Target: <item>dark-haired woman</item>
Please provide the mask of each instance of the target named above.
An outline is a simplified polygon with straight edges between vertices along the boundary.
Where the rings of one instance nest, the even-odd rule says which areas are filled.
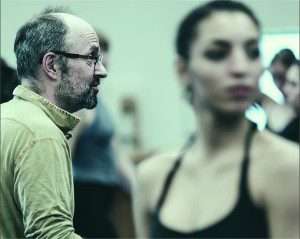
[[[299,72],[300,66],[300,61],[298,60],[297,60],[288,68],[286,76],[286,81],[283,87],[283,92],[285,96],[286,102],[286,104],[290,106],[294,111],[294,117],[288,122],[286,126],[279,134],[280,135],[285,138],[289,140],[291,140],[299,144],[299,123],[300,101],[300,95],[299,91],[300,83],[299,75],[300,71]]]
[[[285,104],[280,104],[272,99],[268,96],[264,94],[261,95],[260,103],[265,111],[267,118],[267,123],[266,128],[276,134],[280,134],[291,120],[295,117],[295,113],[292,107],[288,104],[284,103]],[[283,93],[283,87],[286,81],[286,74],[288,69],[293,63],[296,59],[293,52],[289,49],[282,49],[276,54],[272,60],[270,65],[269,70],[273,78],[275,84],[280,92]]]
[[[134,200],[136,231],[139,238],[151,237],[156,238],[255,238],[284,237],[295,238],[299,237],[299,171],[298,148],[296,144],[288,142],[269,132],[258,132],[253,124],[249,123],[244,116],[247,108],[258,98],[258,79],[263,70],[259,52],[260,27],[256,17],[245,5],[231,1],[214,1],[196,9],[186,17],[180,26],[177,37],[177,52],[179,56],[177,64],[177,73],[188,94],[198,125],[196,134],[189,139],[183,149],[178,152],[163,154],[143,162],[138,169],[138,177]]]

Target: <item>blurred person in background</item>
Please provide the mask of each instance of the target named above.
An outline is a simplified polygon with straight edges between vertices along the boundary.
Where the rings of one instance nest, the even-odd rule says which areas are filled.
[[[69,145],[67,140],[71,137],[70,132],[79,123],[79,118],[75,117],[72,113],[84,108],[91,109],[97,105],[98,86],[101,79],[107,76],[106,70],[101,62],[99,40],[94,29],[86,21],[71,14],[60,8],[48,8],[40,14],[32,18],[18,30],[14,44],[14,50],[17,61],[17,73],[22,83],[13,92],[14,98],[8,102],[1,105],[1,141],[0,220],[0,238],[81,238],[74,230],[73,224],[74,206],[74,189],[72,177],[72,169]]]
[[[280,104],[263,93],[260,100],[260,104],[265,111],[267,118],[267,123],[266,128],[274,133],[279,134],[286,126],[295,115],[294,111],[289,104]],[[293,52],[289,49],[282,49],[276,54],[272,60],[270,65],[269,70],[273,78],[275,84],[281,93],[283,93],[283,87],[286,81],[286,74],[287,70],[296,59]]]
[[[122,155],[119,154],[116,148],[114,136],[115,131],[112,119],[106,106],[103,102],[103,98],[101,98],[95,110],[91,111],[84,110],[79,113],[83,123],[74,134],[72,143],[75,196],[75,205],[74,226],[76,231],[85,237],[90,238],[115,238],[119,237],[116,227],[112,217],[113,210],[116,202],[115,199],[117,189],[121,187],[129,194],[132,174],[130,172],[131,168],[130,161]],[[109,43],[106,37],[102,34],[97,32],[101,48],[101,54],[103,57],[103,64],[106,69],[109,68]],[[130,215],[128,215],[127,222],[122,223],[128,224]]]
[[[299,143],[299,118],[300,106],[299,93],[300,89],[299,70],[300,64],[299,60],[295,60],[293,64],[288,68],[286,75],[286,81],[283,87],[283,93],[285,97],[286,101],[286,104],[290,106],[294,110],[295,116],[290,120],[286,126],[280,133],[281,136],[285,138],[297,142],[295,143]]]
[[[270,65],[269,70],[273,77],[274,82],[280,91],[283,92],[283,87],[286,81],[286,74],[287,70],[296,59],[294,53],[289,49],[282,49],[276,54],[272,60]]]
[[[137,184],[134,191],[134,208],[136,229],[138,238],[257,238],[280,237],[299,238],[299,153],[297,145],[267,131],[257,131],[256,126],[245,118],[245,111],[257,98],[259,93],[258,80],[264,69],[260,58],[259,45],[261,30],[258,20],[249,8],[241,3],[233,1],[213,1],[197,8],[187,15],[181,23],[177,34],[176,47],[179,58],[176,69],[195,114],[197,125],[197,131],[180,151],[156,156],[138,165]]]
[[[16,70],[7,65],[7,64],[4,59],[1,58],[1,101],[0,103],[4,103],[7,102],[13,98],[13,91],[20,83],[18,79]]]

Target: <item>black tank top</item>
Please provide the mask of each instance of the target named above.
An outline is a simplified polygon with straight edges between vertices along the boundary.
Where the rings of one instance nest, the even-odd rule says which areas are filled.
[[[237,203],[232,211],[224,219],[202,230],[197,230],[189,233],[185,233],[174,230],[167,227],[162,224],[159,218],[160,211],[163,205],[172,181],[181,163],[184,153],[177,159],[167,177],[161,194],[153,214],[152,213],[151,238],[268,238],[269,236],[265,213],[262,209],[257,207],[252,201],[249,193],[247,180],[248,176],[249,160],[249,151],[252,137],[256,129],[256,125],[252,124],[247,135],[245,146],[244,157],[241,168],[239,187],[239,195]],[[194,137],[191,137],[187,145],[190,145]]]

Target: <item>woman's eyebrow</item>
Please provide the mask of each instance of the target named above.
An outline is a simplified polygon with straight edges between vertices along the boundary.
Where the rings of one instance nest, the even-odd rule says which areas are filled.
[[[227,41],[223,40],[220,40],[218,39],[211,42],[213,43],[211,44],[216,45],[222,47],[226,48],[224,47],[230,47],[231,44]]]
[[[250,39],[245,42],[245,46],[258,45],[258,39],[254,38],[252,39]]]

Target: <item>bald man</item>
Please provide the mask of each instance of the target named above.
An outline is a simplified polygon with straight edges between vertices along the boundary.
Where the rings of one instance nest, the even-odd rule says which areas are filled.
[[[70,114],[83,108],[91,109],[95,107],[97,103],[98,86],[101,78],[107,77],[106,71],[101,62],[99,40],[93,28],[85,21],[75,16],[57,11],[49,10],[32,19],[21,27],[16,36],[14,48],[17,60],[17,71],[22,83],[13,92],[14,98],[7,103],[1,105],[1,157],[0,218],[1,222],[0,231],[0,238],[80,238],[75,232],[73,226],[74,202],[74,195],[69,145],[67,140],[71,137],[70,131],[78,124],[80,119]]]

